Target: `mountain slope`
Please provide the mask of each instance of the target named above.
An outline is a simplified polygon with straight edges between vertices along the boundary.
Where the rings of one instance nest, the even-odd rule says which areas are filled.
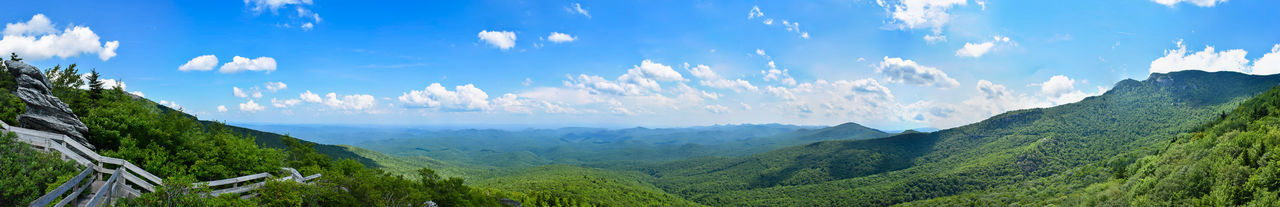
[[[1054,175],[1127,152],[1167,141],[1169,136],[1191,130],[1225,112],[1239,102],[1280,83],[1280,76],[1254,76],[1229,72],[1184,71],[1165,74],[1154,74],[1145,81],[1125,80],[1103,95],[1087,98],[1081,102],[1049,108],[1011,111],[974,124],[925,134],[903,134],[880,139],[824,142],[787,148],[746,157],[681,161],[653,167],[646,171],[658,178],[659,187],[703,204],[719,206],[766,205],[793,206],[853,206],[886,205],[978,191]]]
[[[319,153],[324,154],[335,160],[346,159],[352,159],[370,168],[378,168],[379,166],[374,160],[367,158],[356,153],[346,147],[335,145],[320,144],[305,140],[299,140],[304,143],[311,144]],[[288,149],[281,139],[284,135],[256,130],[237,126],[227,125],[223,124],[234,133],[244,135],[254,138],[255,143],[261,146],[279,149]],[[203,120],[199,122],[206,126],[218,122]]]
[[[1280,88],[1276,88],[1242,104],[1230,114],[1226,114],[1214,124],[1208,125],[1202,130],[1176,137],[1161,153],[1140,158],[1116,173],[1116,178],[1106,183],[1091,186],[1083,193],[1076,195],[1083,197],[1074,204],[1092,206],[1160,206],[1183,205],[1216,206],[1280,206]]]

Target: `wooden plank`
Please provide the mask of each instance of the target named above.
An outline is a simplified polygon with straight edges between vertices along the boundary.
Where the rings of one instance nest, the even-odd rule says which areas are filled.
[[[157,176],[154,175],[138,167],[132,163],[125,160],[123,166],[135,173],[147,179],[156,185],[163,185],[163,180]]]
[[[62,184],[57,188],[50,192],[38,198],[29,205],[31,206],[45,206],[54,200],[60,197],[72,188],[76,186],[86,177],[92,172],[91,168],[86,168],[81,173],[66,182]]]
[[[314,179],[323,176],[320,173],[316,173],[316,174],[311,175],[304,178],[303,181],[306,181]]]
[[[272,176],[268,173],[261,173],[250,175],[244,176],[219,180],[203,182],[192,184],[197,185],[202,184],[208,187],[218,186],[223,185],[243,182]]]
[[[94,207],[100,204],[98,203],[104,201],[103,198],[106,194],[110,194],[112,192],[108,188],[112,186],[116,182],[118,181],[120,176],[123,173],[115,173],[97,190],[92,198],[88,203],[87,207]]]
[[[135,176],[122,170],[117,170],[117,173],[123,174],[124,179],[142,188],[148,192],[155,192],[155,186],[149,183],[147,183],[143,181]]]
[[[210,195],[217,196],[223,194],[237,194],[247,192],[258,188],[265,184],[265,182],[258,182],[260,183],[255,183],[244,186],[232,188],[216,190],[210,192]]]
[[[82,185],[78,186],[76,191],[75,191],[71,194],[68,195],[58,203],[53,206],[56,207],[60,207],[65,206],[72,201],[77,200],[79,200],[77,198],[87,189],[92,188],[92,183],[94,182],[89,182]]]

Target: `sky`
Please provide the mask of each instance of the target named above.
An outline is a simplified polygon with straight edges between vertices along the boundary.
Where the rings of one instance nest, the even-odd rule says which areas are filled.
[[[1006,111],[1068,104],[1104,92],[1123,79],[1144,80],[1151,73],[1192,69],[1267,74],[1280,72],[1280,2],[1256,0],[1109,0],[1059,1],[986,0],[718,1],[360,1],[289,0],[205,1],[119,1],[11,1],[0,15],[4,27],[0,53],[16,52],[28,63],[43,68],[76,63],[81,70],[97,69],[109,84],[206,119],[239,123],[452,126],[625,126],[664,127],[768,123],[828,125],[852,122],[883,129],[948,128],[976,122]]]

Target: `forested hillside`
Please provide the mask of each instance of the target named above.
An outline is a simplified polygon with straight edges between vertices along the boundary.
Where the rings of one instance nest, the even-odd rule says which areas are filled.
[[[1183,71],[1166,74],[1154,74],[1145,81],[1124,80],[1102,96],[1087,98],[1081,102],[1043,109],[1031,109],[1008,112],[974,124],[925,134],[904,134],[880,139],[849,141],[831,141],[793,147],[741,158],[718,158],[675,162],[646,169],[659,180],[658,187],[703,204],[719,206],[769,205],[792,206],[850,206],[887,205],[946,196],[981,192],[985,190],[1046,179],[1080,171],[1080,167],[1105,161],[1116,156],[1168,142],[1174,135],[1192,130],[1230,110],[1240,102],[1280,83],[1280,76],[1253,76],[1230,72]],[[1088,180],[1061,179],[1071,182],[1093,182]]]

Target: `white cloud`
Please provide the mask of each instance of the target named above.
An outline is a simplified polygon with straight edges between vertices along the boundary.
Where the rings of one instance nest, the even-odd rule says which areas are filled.
[[[1224,3],[1228,0],[1152,0],[1153,2],[1164,5],[1170,7],[1174,7],[1177,3],[1185,2],[1193,4],[1200,7],[1212,7],[1216,5],[1214,4],[1220,3]]]
[[[715,105],[708,105],[703,107],[704,109],[713,113],[722,114],[731,112],[730,108],[729,107],[717,104]]]
[[[786,20],[780,20],[786,31],[791,32],[798,34],[800,38],[805,39],[809,39],[810,37],[809,33],[800,29],[799,23],[794,21]],[[762,23],[767,26],[772,26],[775,20],[772,18],[767,18],[758,6],[753,6],[748,15],[748,20],[759,18],[763,18]]]
[[[245,5],[252,7],[253,10],[257,11],[270,10],[274,11],[286,6],[291,5],[309,5],[314,2],[311,0],[245,0]]]
[[[959,85],[958,81],[949,77],[947,74],[936,68],[920,65],[911,60],[906,60],[899,58],[890,58],[886,56],[875,68],[875,72],[886,75],[889,81],[901,83],[903,82],[920,85],[941,87],[946,88],[954,87]]]
[[[520,98],[517,94],[507,93],[502,96],[492,100],[492,107],[497,110],[514,113],[518,113],[529,114],[533,113],[532,104],[529,100]]]
[[[228,108],[224,105],[221,105],[217,106],[216,110],[219,112],[227,112],[228,110]]]
[[[557,43],[572,42],[576,40],[577,38],[567,34],[555,32],[552,32],[548,37],[547,35],[547,40]],[[514,36],[512,39],[514,40]]]
[[[482,30],[478,35],[479,39],[489,44],[499,48],[503,50],[507,50],[515,46],[516,35],[512,32],[508,31],[492,31]]]
[[[588,11],[583,8],[582,7],[579,3],[573,3],[571,8],[567,8],[568,12],[580,14],[588,18],[588,19],[592,18]]]
[[[3,31],[3,35],[43,35],[57,32],[57,30],[49,19],[44,14],[37,14],[32,17],[32,19],[25,22],[11,23],[7,23]]]
[[[682,81],[686,81],[680,73],[674,70],[669,66],[654,62],[650,60],[645,60],[639,65],[635,66],[624,74],[618,77],[616,81],[611,81],[599,76],[580,74],[577,78],[570,76],[568,80],[564,81],[565,86],[577,88],[586,89],[594,93],[603,93],[619,95],[636,95],[661,91],[661,86],[659,82]]]
[[[922,37],[929,44],[934,44],[947,41],[947,37],[945,35],[937,34],[928,34]]]
[[[318,13],[312,11],[309,7],[314,4],[313,0],[245,0],[244,3],[256,15],[268,10],[274,15],[279,15],[280,8],[293,7],[292,11],[296,11],[295,15],[285,15],[287,19],[285,22],[277,23],[277,26],[287,28],[291,25],[299,25],[302,30],[310,30],[314,28],[316,24],[322,23],[322,19]]]
[[[262,94],[256,87],[251,89],[243,89],[236,87],[233,86],[233,94],[235,97],[244,98],[248,98],[250,97],[254,98],[258,98],[262,97]]]
[[[979,80],[977,85],[977,89],[988,99],[993,99],[1010,95],[1006,87],[1002,85],[995,84],[987,80]]]
[[[797,83],[795,79],[790,75],[788,69],[777,69],[776,64],[772,60],[767,63],[769,69],[760,71],[763,76],[763,80],[768,81],[779,81],[784,84],[789,86],[793,86]]]
[[[272,105],[277,108],[284,108],[293,106],[301,103],[302,101],[299,99],[295,99],[277,100],[276,98],[272,98],[271,101]]]
[[[407,106],[433,108],[442,109],[448,111],[481,111],[490,109],[487,93],[471,84],[456,86],[454,91],[449,90],[438,83],[432,83],[423,90],[413,90],[402,95],[398,99]]]
[[[80,26],[71,26],[58,33],[47,17],[42,14],[37,14],[30,20],[24,23],[8,23],[4,30],[3,39],[0,39],[0,53],[6,54],[11,53],[18,53],[22,58],[30,60],[41,60],[54,57],[65,58],[75,57],[84,54],[97,54],[100,60],[105,61],[117,55],[115,51],[119,45],[119,41],[112,41],[102,42],[100,37],[88,27]]]
[[[251,99],[247,101],[249,102],[239,104],[239,108],[241,111],[248,112],[255,112],[260,111],[265,109],[266,108],[258,104]]]
[[[882,85],[877,80],[869,79],[828,81],[824,80],[802,83],[790,88],[784,87],[766,86],[766,93],[780,98],[783,102],[779,104],[771,104],[783,113],[805,118],[817,118],[838,119],[844,121],[866,122],[871,121],[882,121],[897,117],[901,107],[896,103],[890,90]]]
[[[1188,54],[1185,46],[1180,39],[1176,44],[1178,48],[1171,50],[1165,50],[1164,56],[1151,62],[1150,69],[1150,73],[1164,73],[1185,70],[1224,71],[1247,72],[1249,60],[1245,58],[1247,51],[1240,49],[1222,51],[1217,51],[1211,46],[1206,46],[1204,50]]]
[[[145,97],[145,94],[143,92],[137,91],[130,91],[129,93],[139,97]]]
[[[1268,75],[1280,73],[1280,44],[1277,44],[1272,47],[1271,51],[1255,61],[1251,73],[1261,75]]]
[[[1006,43],[1010,42],[1009,37],[996,36],[992,38],[995,40],[974,44],[976,43],[966,43],[964,47],[956,51],[955,55],[957,56],[978,58],[984,55],[989,52],[995,47],[997,43]]]
[[[214,55],[204,55],[193,58],[186,63],[177,68],[181,71],[205,71],[212,70],[218,63],[218,58]]]
[[[730,80],[722,78],[717,74],[708,66],[700,64],[692,67],[690,67],[688,63],[685,63],[686,69],[697,78],[701,79],[700,84],[709,87],[723,89],[730,89],[737,92],[748,91],[756,91],[759,89],[748,81],[740,79]],[[760,53],[764,52],[761,50],[756,50]]]
[[[184,109],[180,105],[175,102],[173,102],[165,100],[160,100],[158,103],[161,105],[163,105],[172,109],[180,110]]]
[[[966,4],[967,0],[903,0],[890,3],[883,0],[877,0],[878,4],[886,9],[889,14],[895,21],[899,28],[906,29],[931,28],[938,30],[949,22],[951,17],[947,10],[955,6]]]
[[[302,100],[314,103],[319,103],[323,102],[323,99],[318,95],[308,90],[299,95],[300,99]]]
[[[253,59],[251,59],[239,56],[234,56],[232,61],[223,64],[219,70],[219,72],[228,74],[241,72],[244,71],[264,71],[269,73],[277,69],[276,61],[270,57],[260,57]]]
[[[376,100],[373,96],[365,94],[346,95],[340,96],[337,94],[332,92],[325,95],[325,98],[322,103],[334,109],[345,110],[351,110],[358,111],[371,109],[377,104]],[[304,93],[303,99],[311,102],[306,95],[311,92],[307,90],[307,93]]]
[[[529,86],[533,83],[532,79],[527,77],[521,84],[524,86]]]
[[[267,90],[271,92],[276,92],[282,90],[287,89],[287,84],[286,84],[282,82],[268,82],[264,84]]]
[[[1041,92],[1047,95],[1055,97],[1075,90],[1074,86],[1075,80],[1063,75],[1054,75],[1047,81],[1040,84],[1041,88]]]

